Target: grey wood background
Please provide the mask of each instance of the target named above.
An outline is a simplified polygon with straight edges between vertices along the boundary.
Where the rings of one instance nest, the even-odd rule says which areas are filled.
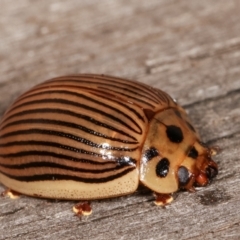
[[[73,202],[50,201],[23,196],[17,200],[0,198],[0,240],[15,239],[166,239],[240,239],[240,0],[147,0],[114,0],[90,0],[86,1],[68,0],[0,0],[0,115],[2,116],[8,105],[20,94],[33,85],[54,76],[76,73],[104,73],[138,80],[163,89],[178,100],[188,111],[194,123],[207,143],[220,146],[223,151],[215,159],[219,165],[219,174],[212,184],[194,193],[182,192],[175,194],[176,200],[166,208],[156,207],[153,203],[153,197],[149,191],[142,189],[130,196],[92,202],[93,214],[81,220],[74,216],[71,210]],[[4,191],[4,186],[0,185],[0,191]]]

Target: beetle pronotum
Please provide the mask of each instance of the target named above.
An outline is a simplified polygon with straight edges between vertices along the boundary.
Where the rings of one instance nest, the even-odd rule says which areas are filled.
[[[88,200],[114,197],[133,193],[141,183],[156,193],[156,204],[163,205],[172,201],[171,194],[181,188],[193,191],[194,185],[205,186],[217,173],[217,164],[210,159],[215,152],[215,148],[210,148],[202,144],[198,134],[190,122],[184,110],[169,95],[162,91],[138,82],[102,75],[82,74],[80,75],[54,78],[36,86],[19,97],[5,113],[0,124],[0,182],[12,190],[28,195],[45,198],[81,200]],[[92,211],[88,204],[84,203],[76,206],[73,210],[83,214],[88,214]]]

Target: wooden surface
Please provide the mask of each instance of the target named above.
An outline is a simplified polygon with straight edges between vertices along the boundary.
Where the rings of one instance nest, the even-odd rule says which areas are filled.
[[[142,188],[131,196],[92,202],[93,214],[80,220],[74,216],[71,210],[73,202],[50,201],[23,196],[17,200],[0,198],[0,240],[15,239],[185,239],[240,239],[240,27],[240,0],[224,0],[147,0],[130,1],[92,0],[88,1],[70,0],[50,0],[46,1],[34,0],[0,0],[0,73],[0,112],[1,116],[11,102],[21,93],[35,84],[54,76],[76,73],[102,73],[135,79],[163,89],[177,99],[188,111],[195,125],[199,129],[204,141],[213,145],[219,145],[223,151],[215,159],[219,166],[219,174],[212,184],[194,193],[182,192],[175,194],[176,200],[164,209],[154,206],[152,193]],[[4,191],[4,186],[0,185],[0,191]]]

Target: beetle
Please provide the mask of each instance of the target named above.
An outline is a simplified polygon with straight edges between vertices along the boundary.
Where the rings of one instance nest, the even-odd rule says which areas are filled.
[[[157,205],[166,205],[173,200],[172,194],[180,189],[194,191],[194,186],[206,186],[218,173],[218,165],[210,158],[217,153],[217,147],[209,147],[201,142],[199,135],[191,123],[184,109],[165,92],[139,82],[103,75],[82,74],[55,78],[44,82],[34,87],[19,97],[4,114],[0,124],[0,182],[13,191],[32,196],[44,198],[80,200],[86,201],[120,196],[132,193],[137,189],[140,183],[154,191]],[[91,213],[91,207],[87,201],[74,206],[74,211],[79,215],[87,215]]]

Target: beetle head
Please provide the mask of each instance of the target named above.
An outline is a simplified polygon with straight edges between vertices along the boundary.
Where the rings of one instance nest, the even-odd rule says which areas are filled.
[[[211,157],[216,154],[217,150],[217,148],[210,148],[198,142],[195,142],[193,146],[190,148],[187,156],[179,167],[178,170],[177,174],[179,183],[179,187],[182,188],[192,191],[194,191],[194,185],[197,186],[204,186],[208,184],[218,173],[218,168],[217,164],[213,161]]]
[[[140,181],[152,190],[158,193],[171,193],[177,191],[179,188],[183,188],[192,191],[194,190],[194,185],[200,186],[204,186],[208,183],[218,174],[217,165],[210,157],[216,153],[216,148],[209,148],[201,143],[200,142],[198,134],[192,126],[184,111],[180,109],[176,116],[176,109],[169,109],[164,111],[157,113],[150,122],[148,132],[144,143],[140,167]]]

